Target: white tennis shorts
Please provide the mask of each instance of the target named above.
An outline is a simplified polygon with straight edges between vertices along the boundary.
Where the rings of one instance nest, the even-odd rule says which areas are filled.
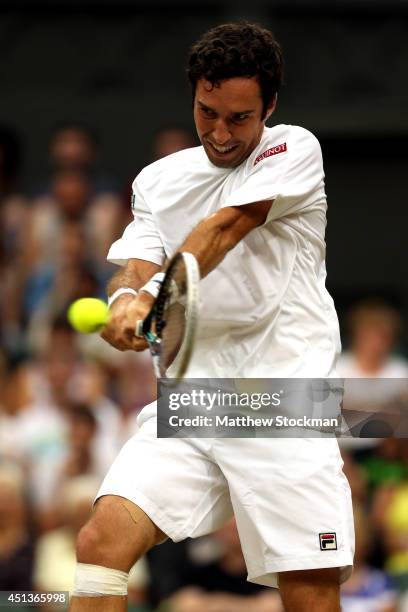
[[[175,542],[207,534],[221,527],[234,513],[250,582],[277,587],[277,573],[285,571],[340,567],[340,581],[346,580],[351,573],[354,553],[354,529],[350,488],[342,469],[342,461],[336,439],[301,438],[293,439],[260,438],[206,439],[156,438],[156,405],[150,404],[139,415],[140,430],[124,446],[104,480],[97,497],[110,494],[125,497],[141,507],[156,525]]]

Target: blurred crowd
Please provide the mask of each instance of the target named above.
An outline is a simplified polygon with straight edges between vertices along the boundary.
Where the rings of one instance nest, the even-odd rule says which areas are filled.
[[[106,261],[106,252],[130,219],[130,185],[121,185],[104,170],[96,135],[84,124],[57,125],[49,140],[49,172],[42,182],[22,191],[19,183],[23,150],[18,136],[8,127],[0,127],[0,490],[0,590],[71,590],[75,564],[75,537],[92,509],[92,501],[103,476],[123,443],[136,431],[136,419],[141,408],[155,398],[156,384],[149,357],[144,354],[121,353],[112,349],[97,336],[80,336],[71,330],[66,319],[67,306],[82,295],[106,298],[105,285],[115,268]],[[385,300],[373,296],[353,305],[343,323],[346,350],[340,359],[339,372],[342,377],[373,380],[365,396],[364,387],[350,388],[348,399],[351,435],[341,441],[346,473],[352,489],[356,531],[355,572],[341,590],[344,612],[388,612],[408,609],[408,523],[408,439],[402,437],[407,396],[408,362],[403,356],[401,312]],[[175,545],[168,541],[154,549],[132,569],[129,587],[130,609],[141,611],[192,612],[272,612],[282,610],[278,592],[246,582],[245,566],[235,524],[233,520],[213,535]],[[191,133],[173,126],[156,133],[148,162],[197,143]],[[389,437],[381,438],[369,417],[386,406],[391,408]]]

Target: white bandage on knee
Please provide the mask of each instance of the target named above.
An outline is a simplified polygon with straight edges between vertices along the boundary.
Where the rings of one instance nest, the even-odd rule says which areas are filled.
[[[122,571],[97,565],[78,563],[76,569],[73,596],[80,597],[96,597],[113,595],[116,596],[126,596],[128,589],[128,582],[129,574]]]

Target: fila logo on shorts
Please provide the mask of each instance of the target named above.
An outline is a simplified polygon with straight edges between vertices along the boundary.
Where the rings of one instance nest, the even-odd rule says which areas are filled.
[[[336,533],[321,533],[319,534],[320,544],[320,548],[322,551],[329,550],[337,550],[337,546]]]
[[[287,142],[283,143],[268,149],[258,156],[256,158],[254,162],[254,167],[258,163],[264,159],[287,151],[287,147],[286,143]]]

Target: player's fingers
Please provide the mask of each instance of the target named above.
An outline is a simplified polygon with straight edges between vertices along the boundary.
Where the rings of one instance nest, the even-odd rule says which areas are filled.
[[[144,337],[140,338],[140,337],[133,336],[131,343],[132,345],[132,349],[136,351],[142,351],[148,348],[148,344]]]
[[[105,341],[115,348],[120,351],[133,350],[132,340],[132,336],[129,334],[118,334],[116,330],[113,330],[106,327],[102,331],[100,335]]]
[[[101,337],[109,344],[114,348],[122,352],[130,349],[125,343],[121,341],[116,338],[111,338],[107,336],[105,336],[101,334]]]

